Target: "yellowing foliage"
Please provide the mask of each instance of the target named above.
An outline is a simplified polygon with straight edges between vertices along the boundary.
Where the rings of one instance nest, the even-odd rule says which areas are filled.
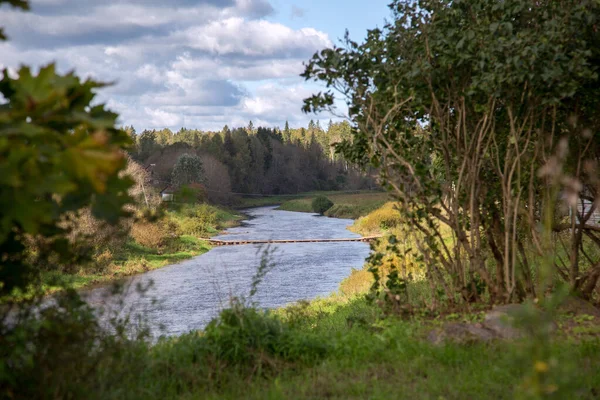
[[[362,234],[374,234],[400,226],[402,222],[400,214],[396,209],[394,202],[387,202],[381,207],[365,216],[358,219],[353,226],[353,230]]]
[[[168,233],[163,224],[159,223],[152,223],[143,221],[134,223],[131,229],[131,237],[138,243],[149,248],[159,248],[164,246],[168,237]]]

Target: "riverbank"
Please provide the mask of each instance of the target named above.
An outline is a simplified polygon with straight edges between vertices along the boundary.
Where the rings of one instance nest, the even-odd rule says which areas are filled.
[[[77,289],[104,284],[130,276],[146,272],[181,262],[205,253],[212,248],[208,242],[199,238],[215,236],[224,230],[238,225],[245,217],[242,213],[216,206],[205,204],[166,205],[163,217],[150,221],[133,223],[130,232],[120,242],[114,241],[108,245],[96,250],[97,254],[94,261],[91,265],[81,267],[74,271],[56,271],[44,273],[42,278],[45,290],[50,293],[66,286]]]
[[[99,360],[94,366],[94,374],[75,373],[68,386],[93,398],[154,399],[188,398],[223,399],[333,399],[510,399],[517,398],[596,399],[600,389],[600,318],[594,315],[561,313],[555,317],[558,328],[550,341],[544,343],[531,335],[515,340],[484,341],[468,339],[461,342],[432,343],[428,338],[429,331],[448,323],[471,323],[481,321],[485,311],[478,309],[460,314],[446,312],[437,314],[417,313],[404,318],[399,315],[385,315],[377,304],[368,302],[363,295],[346,295],[348,281],[341,284],[339,293],[309,302],[302,302],[267,313],[235,303],[203,331],[161,340],[152,346],[138,340],[106,346],[97,356]],[[45,373],[54,386],[53,376],[60,376],[69,367],[63,362]],[[81,355],[95,361],[93,355]]]
[[[154,340],[102,332],[86,312],[46,314],[42,334],[35,336],[36,363],[19,365],[20,370],[14,372],[15,379],[28,376],[43,376],[39,388],[26,381],[20,388],[29,395],[20,398],[41,398],[40,393],[53,393],[57,398],[80,392],[84,398],[163,399],[180,398],[235,399],[315,399],[319,398],[350,399],[455,399],[570,398],[595,399],[600,391],[600,311],[590,306],[551,312],[542,319],[533,314],[525,315],[524,336],[512,339],[482,338],[471,333],[480,331],[490,306],[482,303],[466,304],[461,308],[442,306],[434,308],[421,297],[428,285],[427,280],[413,280],[406,287],[396,286],[393,295],[371,296],[365,277],[372,274],[363,268],[342,281],[337,292],[329,296],[266,311],[255,308],[251,299],[238,299],[202,330]],[[179,270],[165,280],[174,289],[164,297],[183,306],[166,312],[186,318],[179,325],[189,326],[201,291],[178,284],[191,276]],[[299,278],[287,283],[276,277],[273,284],[266,283],[276,272],[259,268],[256,283],[257,291],[297,290]],[[372,226],[388,226],[385,210],[378,209],[361,221],[359,229]],[[198,211],[193,209],[175,211],[180,224]],[[331,224],[336,220],[299,214],[303,218]],[[176,291],[186,292],[192,301],[188,303],[177,301]],[[117,332],[140,332],[136,328],[126,327],[118,319]],[[208,281],[198,276],[202,269],[197,266],[191,270],[195,280]],[[60,359],[44,349],[60,346]],[[447,334],[432,336],[438,329]],[[88,367],[73,369],[74,364]]]
[[[212,237],[227,229],[238,225],[246,216],[239,211],[204,204],[171,206],[166,209],[164,219],[141,226],[126,238],[123,245],[105,252],[99,252],[98,268],[91,270],[83,267],[74,273],[54,272],[44,274],[44,284],[49,293],[67,285],[76,289],[103,284],[126,277],[154,270],[204,254],[212,248],[208,242],[199,239],[199,237]],[[279,209],[288,211],[311,212],[311,203],[317,195],[326,195],[335,205],[324,214],[336,218],[357,219],[378,211],[388,200],[388,193],[367,191],[355,193],[337,192],[312,192],[300,194],[296,199],[285,196],[277,196],[262,198],[245,198],[237,207],[244,208],[257,207],[269,205],[279,205]],[[349,229],[364,236],[381,233],[380,230],[366,230],[356,223]]]
[[[325,212],[325,216],[338,218],[355,219],[366,215],[384,205],[389,200],[389,196],[386,192],[372,191],[359,191],[357,192],[311,192],[298,195],[294,197],[283,196],[258,199],[244,199],[244,204],[258,204],[262,202],[268,202],[268,205],[278,205],[281,210],[312,213],[312,201],[319,195],[325,196],[331,200],[334,204],[330,209]]]

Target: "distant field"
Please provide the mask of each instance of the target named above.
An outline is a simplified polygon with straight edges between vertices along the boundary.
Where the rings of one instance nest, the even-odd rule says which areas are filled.
[[[252,197],[241,197],[236,200],[235,204],[236,208],[246,208],[266,206],[275,205],[279,205],[290,200],[303,198],[303,197],[308,195],[305,193],[294,195],[284,195],[278,196],[278,195],[259,197],[260,196]]]
[[[280,209],[289,211],[312,212],[312,202],[317,195],[324,195],[330,199],[335,205],[324,214],[331,217],[356,219],[369,213],[385,204],[389,198],[387,192],[361,192],[349,194],[348,193],[324,192],[316,192],[314,193],[306,194],[305,197],[286,201],[281,204]]]

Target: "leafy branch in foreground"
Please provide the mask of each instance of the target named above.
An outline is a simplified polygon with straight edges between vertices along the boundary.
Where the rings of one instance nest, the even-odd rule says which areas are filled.
[[[5,69],[0,84],[0,92],[7,101],[0,106],[0,206],[3,212],[0,221],[0,296],[10,295],[14,290],[25,290],[37,278],[40,265],[61,265],[82,262],[89,254],[76,251],[69,236],[73,232],[69,220],[79,210],[89,207],[93,216],[113,224],[124,214],[123,207],[131,200],[127,192],[131,184],[131,179],[118,175],[127,165],[124,151],[130,143],[128,135],[115,127],[117,115],[105,109],[104,105],[92,105],[94,90],[104,85],[90,80],[83,82],[72,73],[61,75],[56,73],[54,64],[42,68],[36,76],[28,67],[21,67],[14,79]]]

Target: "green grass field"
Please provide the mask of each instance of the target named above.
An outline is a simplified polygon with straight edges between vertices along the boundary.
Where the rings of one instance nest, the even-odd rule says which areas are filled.
[[[323,192],[306,193],[303,197],[284,201],[279,208],[283,210],[305,212],[313,212],[312,207],[312,202],[316,196],[323,195],[330,199],[335,205],[324,214],[330,217],[356,219],[369,213],[382,206],[388,199],[388,194],[384,192],[359,192],[355,193]]]

